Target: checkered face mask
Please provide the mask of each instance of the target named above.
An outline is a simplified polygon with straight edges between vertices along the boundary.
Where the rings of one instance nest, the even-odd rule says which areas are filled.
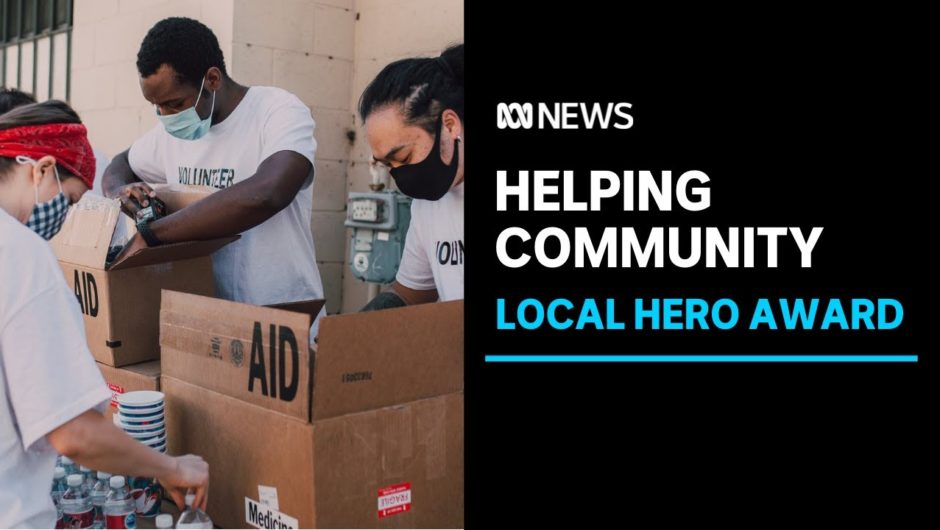
[[[38,184],[35,188],[35,205],[27,222],[26,226],[45,239],[50,240],[62,227],[69,209],[69,200],[63,191],[57,168],[53,165],[60,192],[47,202],[39,203]],[[25,156],[16,156],[16,162],[23,164],[36,165],[37,161]]]

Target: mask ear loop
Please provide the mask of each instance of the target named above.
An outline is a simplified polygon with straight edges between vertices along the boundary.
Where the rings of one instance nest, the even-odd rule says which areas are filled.
[[[23,155],[17,155],[15,158],[16,162],[22,164],[28,164],[34,166],[38,165],[36,161],[30,157]],[[56,163],[53,167],[60,193],[64,193]],[[34,185],[35,203],[39,204],[39,200],[38,185]]]
[[[214,111],[214,105],[216,97],[216,91],[212,91],[212,102],[210,111],[209,118],[211,118]],[[199,94],[193,108],[195,108],[201,98],[201,94],[203,90],[205,81],[205,77],[204,76],[200,89]]]
[[[199,101],[201,97],[201,94],[204,88],[205,78],[206,77],[203,77],[198,95],[197,94],[197,99],[194,104],[194,108],[197,106]]]
[[[60,193],[64,194],[64,190],[63,190],[60,176],[57,168],[57,164],[54,164],[53,169],[54,169],[54,173],[56,177],[57,182]]]
[[[197,95],[197,99],[194,104],[193,108],[195,108],[200,100],[202,92],[204,88],[205,78],[204,76],[200,88],[199,92]],[[159,107],[154,103],[154,107],[156,111],[157,115],[163,115],[159,111]],[[214,98],[215,94],[213,91],[213,110],[214,108]]]

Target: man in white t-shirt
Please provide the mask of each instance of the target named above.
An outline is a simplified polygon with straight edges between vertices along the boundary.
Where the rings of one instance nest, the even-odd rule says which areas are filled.
[[[228,77],[219,43],[210,28],[189,18],[168,18],[157,23],[143,39],[137,61],[143,95],[154,107],[161,122],[131,145],[130,149],[114,157],[103,178],[105,195],[119,198],[131,214],[155,196],[150,185],[162,183],[210,186],[220,190],[186,209],[150,223],[125,247],[125,254],[146,246],[242,234],[240,239],[212,255],[218,295],[224,299],[263,305],[324,297],[310,228],[315,154],[314,123],[309,110],[295,95],[275,87],[244,87]]]
[[[362,95],[359,107],[375,163],[388,166],[399,190],[412,198],[411,219],[397,276],[389,291],[382,293],[367,304],[364,310],[376,310],[411,304],[464,299],[464,117],[463,44],[446,49],[440,57],[403,59],[386,66],[370,84]]]

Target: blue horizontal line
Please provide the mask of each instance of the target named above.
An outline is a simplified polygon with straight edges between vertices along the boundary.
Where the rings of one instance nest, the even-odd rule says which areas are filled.
[[[486,363],[821,363],[918,363],[918,355],[778,355],[767,354],[765,355],[485,355]]]

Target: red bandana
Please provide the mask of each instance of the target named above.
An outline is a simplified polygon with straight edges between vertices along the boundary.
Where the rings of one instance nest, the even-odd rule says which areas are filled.
[[[21,126],[0,131],[0,157],[14,158],[23,155],[38,160],[46,155],[53,156],[57,163],[82,180],[91,188],[94,182],[96,164],[93,152],[87,138],[87,128],[81,124],[53,123],[55,124]]]

